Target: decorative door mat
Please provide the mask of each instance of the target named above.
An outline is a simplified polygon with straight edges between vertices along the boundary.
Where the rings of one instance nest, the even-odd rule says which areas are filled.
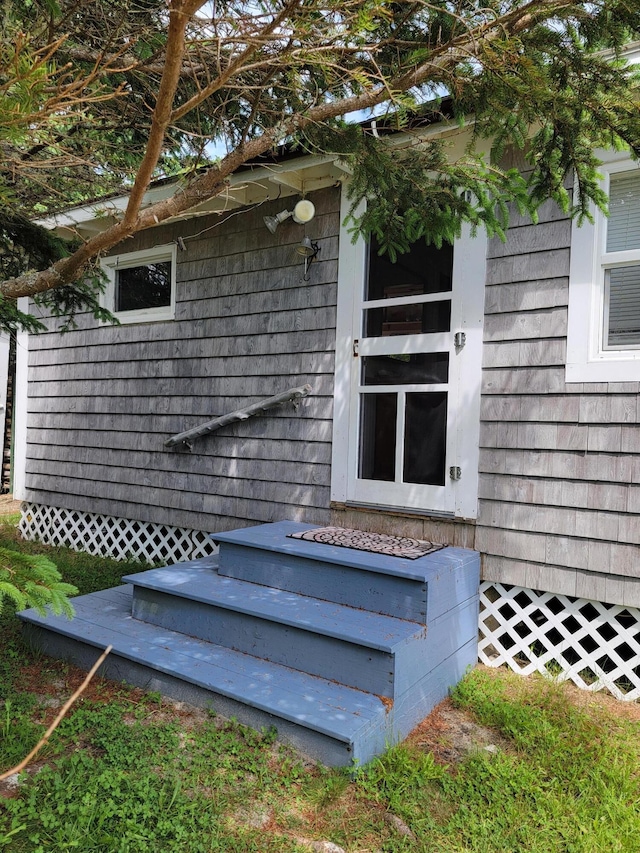
[[[373,533],[352,529],[347,529],[335,527],[324,527],[295,533],[287,534],[288,538],[292,538],[391,556],[409,559],[417,559],[447,547],[446,545],[438,544],[424,540]]]

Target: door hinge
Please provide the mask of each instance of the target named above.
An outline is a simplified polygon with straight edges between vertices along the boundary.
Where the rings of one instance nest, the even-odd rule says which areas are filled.
[[[449,471],[450,479],[456,481],[461,479],[462,473],[461,468],[457,466],[450,466]]]
[[[354,339],[353,344],[353,355],[354,357],[358,357],[359,353],[359,341],[358,339]]]
[[[454,334],[454,344],[455,348],[459,351],[465,346],[466,342],[466,333],[461,331]]]

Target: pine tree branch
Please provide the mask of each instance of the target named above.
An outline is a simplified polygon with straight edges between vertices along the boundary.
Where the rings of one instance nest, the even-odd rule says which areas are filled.
[[[179,215],[225,191],[229,177],[241,166],[255,159],[306,128],[349,113],[372,108],[416,87],[447,79],[461,66],[473,59],[480,65],[491,60],[487,48],[492,43],[522,34],[540,21],[571,13],[575,17],[581,10],[581,5],[562,0],[532,0],[520,7],[479,21],[462,32],[429,48],[425,60],[382,80],[372,69],[367,74],[370,84],[357,82],[364,90],[329,101],[326,92],[321,92],[315,105],[282,118],[255,138],[245,141],[213,167],[195,178],[169,198],[141,209],[144,194],[149,186],[171,123],[186,114],[184,105],[177,107],[173,105],[182,68],[185,48],[185,29],[189,18],[203,3],[196,0],[174,0],[170,5],[170,27],[166,53],[168,61],[160,85],[145,155],[132,190],[124,218],[90,239],[74,253],[41,272],[30,272],[0,284],[0,293],[9,298],[33,295],[77,280],[92,260],[127,237]],[[206,96],[215,93],[234,72],[243,70],[239,59],[237,65],[231,65],[191,100],[192,108],[202,104]],[[356,71],[345,68],[345,80],[357,81]],[[242,56],[249,61],[254,51],[251,42]],[[297,1],[291,0],[286,9],[296,9]]]
[[[190,18],[206,0],[172,0],[169,9],[169,20],[165,67],[160,84],[144,158],[137,172],[135,182],[130,194],[122,225],[125,231],[133,225],[139,212],[143,197],[149,185],[163,149],[166,133],[172,118],[172,107],[180,75],[185,47],[185,34]]]

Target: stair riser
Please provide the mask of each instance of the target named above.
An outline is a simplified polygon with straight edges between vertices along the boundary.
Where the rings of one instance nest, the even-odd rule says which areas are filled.
[[[230,577],[355,607],[424,624],[426,617],[427,588],[425,583],[396,576],[364,571],[344,566],[227,543],[220,543],[220,555],[219,574]]]
[[[346,766],[352,764],[355,750],[360,755],[368,755],[371,759],[381,748],[376,748],[378,743],[385,744],[385,734],[374,728],[359,744],[346,743],[243,703],[221,694],[120,656],[112,652],[98,672],[101,676],[149,691],[159,692],[164,696],[212,710],[226,717],[232,718],[259,731],[273,726],[277,728],[279,740],[289,744],[311,758],[329,766]],[[102,650],[90,645],[32,625],[26,624],[23,628],[24,635],[32,645],[53,658],[66,660],[86,671],[94,664]]]
[[[132,615],[137,619],[267,660],[385,697],[393,697],[394,656],[385,652],[271,621],[148,589],[134,587]]]
[[[455,653],[461,647],[470,642],[477,643],[478,625],[478,596],[470,599],[430,622],[427,628],[425,640],[418,646],[414,643],[403,645],[396,650],[395,661],[395,696],[396,701],[409,691],[432,670]]]
[[[463,562],[460,558],[462,549],[448,548],[435,554],[427,579],[428,593],[427,620],[429,624],[452,609],[474,597],[478,599],[479,591],[480,561],[479,554],[467,551]]]
[[[392,743],[402,739],[426,717],[436,705],[448,696],[450,691],[463,677],[468,670],[477,664],[477,635],[456,650],[422,678],[394,704],[388,715],[388,725],[393,733]]]

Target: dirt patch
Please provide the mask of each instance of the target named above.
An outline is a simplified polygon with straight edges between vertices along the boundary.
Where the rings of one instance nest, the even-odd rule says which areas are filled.
[[[409,735],[408,741],[426,752],[431,752],[438,764],[455,766],[471,753],[478,750],[492,752],[510,749],[510,742],[498,732],[475,722],[468,712],[454,707],[450,699],[445,699]],[[566,682],[563,686],[564,693],[576,708],[597,719],[606,716],[610,726],[614,720],[640,722],[640,703],[621,701],[604,692],[591,693]],[[498,680],[508,696],[521,697],[531,692],[534,684],[531,678],[514,674],[506,674],[504,669],[479,666],[488,677]]]
[[[21,511],[22,501],[18,500],[14,500],[12,494],[0,495],[0,516],[14,515]]]
[[[490,752],[508,749],[508,741],[495,731],[475,723],[467,712],[454,707],[449,699],[445,699],[409,735],[408,742],[433,755],[436,762],[445,765],[455,765],[465,759],[470,753],[484,749]]]
[[[86,672],[72,665],[51,661],[44,663],[41,661],[22,667],[20,685],[22,691],[34,694],[38,703],[35,719],[46,727],[52,723],[62,706],[80,686],[86,678]],[[145,694],[141,689],[127,686],[123,684],[98,677],[94,677],[84,691],[78,702],[109,702],[125,696],[129,702],[137,703],[143,701]]]
[[[20,781],[19,774],[15,773],[10,776],[6,779],[0,781],[0,798],[8,799],[17,797],[19,793]]]
[[[163,697],[157,705],[149,707],[142,722],[158,724],[179,723],[182,730],[186,732],[211,720],[218,728],[224,724],[224,720],[218,716],[212,718],[210,712],[204,708],[191,705],[185,702]]]

